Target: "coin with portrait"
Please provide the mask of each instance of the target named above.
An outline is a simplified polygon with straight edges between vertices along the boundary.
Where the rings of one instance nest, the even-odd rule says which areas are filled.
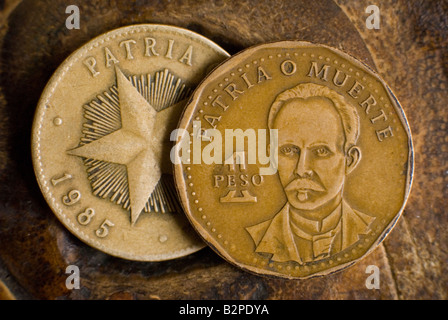
[[[246,270],[264,275],[291,278],[303,278],[330,273],[347,267],[371,252],[391,230],[402,212],[410,191],[413,169],[413,152],[410,131],[402,108],[388,86],[376,73],[349,55],[327,46],[295,41],[286,41],[257,46],[246,50],[228,60],[207,77],[195,92],[181,120],[177,137],[175,176],[182,203],[192,223],[204,239],[221,255],[232,263]]]
[[[45,88],[36,111],[33,127],[32,151],[34,168],[40,188],[50,207],[65,226],[87,244],[112,255],[127,259],[145,261],[157,261],[177,258],[199,250],[204,244],[191,228],[178,201],[172,175],[172,166],[169,156],[171,145],[169,134],[175,128],[185,104],[193,89],[213,67],[227,58],[228,54],[212,41],[196,33],[177,27],[158,25],[137,25],[115,29],[92,40],[77,50],[57,69]]]

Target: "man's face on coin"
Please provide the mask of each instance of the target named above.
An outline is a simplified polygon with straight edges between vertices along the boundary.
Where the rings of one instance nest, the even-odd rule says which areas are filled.
[[[289,203],[295,208],[301,210],[313,210],[325,204],[340,194],[344,183],[346,171],[346,159],[344,149],[345,137],[341,118],[330,99],[322,97],[311,97],[306,99],[297,98],[286,102],[277,115],[274,122],[274,128],[278,130],[278,144],[279,148],[278,169],[279,175]]]

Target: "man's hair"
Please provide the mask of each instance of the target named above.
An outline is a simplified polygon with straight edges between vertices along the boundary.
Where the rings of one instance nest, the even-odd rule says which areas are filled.
[[[330,100],[341,118],[345,136],[345,151],[347,151],[350,147],[355,145],[359,135],[359,116],[354,106],[346,102],[345,98],[335,91],[328,88],[328,87],[311,83],[304,83],[298,85],[279,94],[274,101],[270,109],[268,119],[268,128],[272,129],[276,117],[281,108],[289,101],[295,99],[306,99],[312,97],[324,97]]]

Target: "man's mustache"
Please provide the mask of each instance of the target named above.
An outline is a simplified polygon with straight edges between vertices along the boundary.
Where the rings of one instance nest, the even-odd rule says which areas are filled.
[[[285,189],[287,191],[296,191],[300,189],[309,189],[309,190],[321,192],[326,190],[321,184],[315,181],[308,179],[302,179],[298,178],[300,179],[295,179],[288,184]]]

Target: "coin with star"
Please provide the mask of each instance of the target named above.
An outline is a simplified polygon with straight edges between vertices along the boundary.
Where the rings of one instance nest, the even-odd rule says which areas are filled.
[[[46,86],[37,107],[32,132],[32,157],[38,183],[49,206],[65,227],[87,244],[110,255],[135,261],[162,261],[189,255],[205,246],[190,226],[179,203],[172,175],[170,134],[175,129],[187,100],[195,87],[210,70],[228,57],[227,53],[212,41],[198,34],[178,27],[146,24],[125,27],[108,32],[92,40],[70,55],[56,71]]]

